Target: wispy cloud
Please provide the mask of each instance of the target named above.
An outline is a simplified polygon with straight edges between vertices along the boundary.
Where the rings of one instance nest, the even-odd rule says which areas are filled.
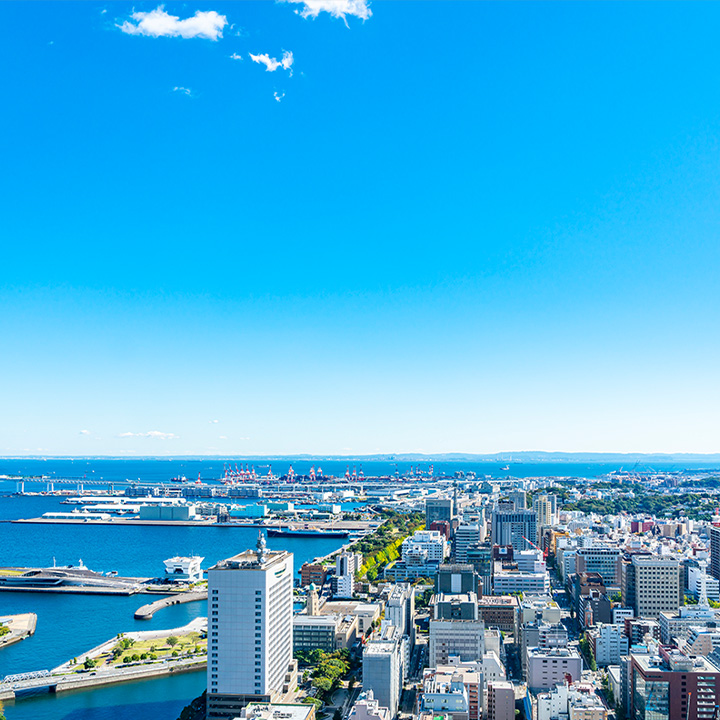
[[[83,429],[84,430],[80,430],[79,433],[81,435],[89,435],[91,434],[89,430]]]
[[[117,26],[123,33],[134,35],[142,35],[154,37],[162,37],[203,38],[215,41],[222,37],[223,29],[228,23],[226,16],[221,15],[214,11],[196,11],[195,15],[181,20],[178,16],[171,15],[166,12],[163,5],[159,5],[156,9],[149,12],[133,12],[130,19]]]
[[[176,434],[163,432],[153,430],[155,431],[141,432],[126,432],[118,435],[119,438],[130,438],[134,437],[141,438],[148,438],[166,440],[176,439],[180,438]]]
[[[285,93],[283,92],[279,94],[278,92],[274,92],[274,98],[277,102],[281,102],[284,97],[285,97]]]
[[[234,53],[229,56],[229,57],[234,60],[241,60],[243,59],[241,55],[237,53]]]
[[[218,424],[219,422],[219,420],[215,419],[209,421],[210,424]]]
[[[173,92],[178,92],[187,96],[192,96],[192,89],[181,86],[176,86],[173,88]]]
[[[279,60],[272,58],[267,54],[254,55],[250,52],[249,56],[254,62],[262,64],[266,66],[266,70],[270,72],[274,72],[281,67],[292,74],[291,68],[294,62],[293,53],[291,52],[284,51],[281,59]]]
[[[347,16],[354,16],[366,21],[372,14],[369,5],[368,0],[282,0],[285,2],[289,2],[303,5],[302,9],[297,11],[303,18],[311,17],[315,18],[322,12],[326,12],[334,17],[343,19],[347,26]]]

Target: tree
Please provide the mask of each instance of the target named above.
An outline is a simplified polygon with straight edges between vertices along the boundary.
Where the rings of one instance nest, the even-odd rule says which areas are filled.
[[[166,641],[168,646],[173,647],[179,643],[179,638],[176,636],[169,636]]]
[[[88,670],[94,668],[97,664],[97,660],[93,659],[89,657],[86,657],[83,665],[86,670]]]
[[[333,714],[333,720],[342,720],[342,714],[339,708],[338,707]]]

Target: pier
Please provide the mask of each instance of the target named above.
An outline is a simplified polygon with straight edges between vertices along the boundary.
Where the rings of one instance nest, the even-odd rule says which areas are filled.
[[[20,641],[34,634],[37,622],[37,615],[33,613],[20,614],[5,616],[0,616],[0,623],[9,628],[10,632],[0,637],[0,649]]]
[[[162,609],[173,605],[187,603],[197,601],[206,600],[208,596],[207,590],[203,591],[194,591],[179,593],[174,596],[166,597],[158,600],[152,603],[141,606],[134,614],[134,619],[144,620],[150,620],[156,612]]]

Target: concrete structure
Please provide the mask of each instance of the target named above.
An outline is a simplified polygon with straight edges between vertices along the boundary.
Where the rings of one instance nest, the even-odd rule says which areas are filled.
[[[569,677],[573,682],[580,679],[583,665],[581,657],[574,647],[549,649],[537,648],[529,648],[527,652],[527,680],[529,688],[534,692],[551,689],[556,685],[563,682]]]
[[[556,520],[557,499],[555,495],[541,494],[536,497],[533,503],[533,508],[537,516],[537,541],[540,542],[540,537],[544,528],[555,524]]]
[[[524,593],[539,594],[549,593],[550,587],[549,577],[546,571],[538,572],[505,571],[501,569],[500,563],[496,563],[493,578],[493,593],[496,595],[505,595],[519,591]]]
[[[321,587],[325,582],[327,574],[326,568],[320,563],[305,563],[301,568],[301,586],[306,587],[311,584]]]
[[[293,650],[307,652],[318,649],[328,652],[333,652],[337,649],[336,636],[341,619],[339,615],[322,615],[318,616],[296,615],[293,618]]]
[[[453,673],[452,668],[448,671],[437,669],[435,670],[426,670],[423,682],[423,688],[418,700],[418,704],[421,712],[430,712],[436,715],[440,713],[448,716],[452,720],[471,720],[470,714],[468,690],[460,678]],[[476,706],[474,720],[479,720],[478,710]]]
[[[487,720],[514,720],[515,716],[515,700],[514,689],[512,683],[504,681],[488,682],[487,699]]]
[[[710,540],[710,574],[717,579],[720,579],[720,526],[716,525],[712,525],[709,532]]]
[[[414,620],[415,612],[415,603],[414,588],[408,584],[396,584],[392,588],[386,602],[385,611],[385,620],[391,624],[399,628],[401,635],[408,637],[410,651],[415,642],[415,624]]]
[[[460,593],[477,592],[479,579],[474,567],[470,564],[452,563],[454,564],[440,564],[435,579],[435,589],[436,593],[451,593],[455,594]]]
[[[208,719],[228,717],[228,713],[238,714],[244,706],[253,701],[272,702],[290,693],[296,682],[292,660],[293,576],[293,555],[283,551],[267,551],[264,535],[260,532],[256,551],[247,551],[219,563],[208,570],[208,637],[207,696]]]
[[[362,568],[363,560],[363,556],[359,553],[355,553],[341,552],[336,557],[336,569],[335,571],[337,576],[349,575],[353,575]]]
[[[398,711],[400,695],[402,688],[403,664],[403,656],[400,631],[395,626],[387,624],[380,632],[378,638],[370,641],[366,644],[363,653],[363,687],[367,690],[372,690],[380,706],[389,708],[390,718],[394,718]]]
[[[431,601],[433,614],[433,618],[437,620],[478,620],[478,612],[477,597],[475,593],[470,593],[446,594],[442,593],[434,595]]]

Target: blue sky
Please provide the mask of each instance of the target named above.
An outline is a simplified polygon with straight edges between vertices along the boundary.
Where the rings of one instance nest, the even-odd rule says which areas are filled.
[[[719,452],[720,236],[720,6],[713,4],[366,2],[362,0],[221,3],[0,3],[0,70],[1,78],[0,269],[0,454],[172,454],[351,453],[545,450]]]

